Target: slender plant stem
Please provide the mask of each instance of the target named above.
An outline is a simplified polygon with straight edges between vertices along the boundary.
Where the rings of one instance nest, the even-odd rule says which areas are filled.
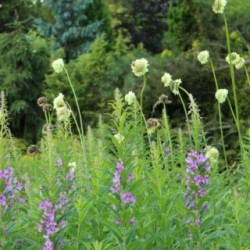
[[[220,130],[221,140],[223,151],[224,156],[227,169],[228,169],[228,163],[226,153],[224,138],[223,128],[222,125],[222,121],[221,106],[219,102],[218,101],[218,105],[217,108],[218,106],[219,122]],[[210,60],[209,59],[214,79],[216,90],[216,92],[219,88],[218,85],[218,81],[215,73],[215,69],[212,61]]]
[[[167,127],[166,126],[167,135],[169,142],[170,150],[171,164],[172,168],[174,168],[173,153],[173,145],[171,135],[168,119],[167,115],[166,106],[164,102],[163,107],[163,118],[165,121],[165,123]]]
[[[142,112],[143,112],[143,96],[146,86],[146,77],[144,74],[143,78],[144,76],[143,81],[143,85],[140,95],[140,104]]]
[[[65,66],[64,69],[66,73],[67,77],[67,78],[69,82],[71,89],[73,93],[74,97],[78,112],[80,123],[80,132],[79,134],[82,148],[84,160],[84,163],[87,164],[86,159],[87,161],[86,156],[86,150],[84,134],[82,119],[81,113],[77,97],[75,92],[74,87],[72,83],[67,70]],[[79,125],[78,127],[78,133],[79,131]],[[76,119],[74,119],[76,123]]]
[[[230,100],[228,99],[230,98],[227,98],[229,106],[230,109],[234,119],[237,129],[240,143],[241,153],[243,153],[244,149],[243,141],[242,138],[239,124],[237,120],[236,114],[235,116]]]
[[[247,78],[247,80],[250,87],[250,79],[247,67],[246,66],[245,64],[244,66],[245,70]]]
[[[234,68],[231,59],[231,50],[229,34],[227,22],[225,14],[223,14],[225,26],[226,36],[227,47],[229,56],[230,68],[230,73],[232,84],[233,93],[234,97],[234,101],[236,116],[236,117],[239,122],[239,115],[237,99],[236,88],[236,84],[235,79]]]
[[[235,78],[234,69],[233,65],[231,61],[231,51],[229,34],[227,22],[226,16],[227,15],[223,14],[225,26],[226,35],[228,54],[229,52],[230,70],[230,74],[232,82],[232,86],[234,99],[235,112],[236,122],[237,120],[236,124],[238,132],[240,142],[241,154],[242,154],[244,150],[243,143],[241,135],[240,121],[239,116],[238,102],[237,100],[236,85]]]

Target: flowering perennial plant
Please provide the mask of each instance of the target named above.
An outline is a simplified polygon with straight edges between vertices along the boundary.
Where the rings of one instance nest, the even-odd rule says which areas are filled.
[[[67,226],[67,222],[65,220],[61,220],[59,224],[57,220],[56,219],[56,215],[58,214],[62,216],[68,208],[69,202],[69,197],[75,189],[74,174],[73,166],[72,168],[70,168],[65,178],[64,183],[70,189],[61,191],[57,200],[57,202],[55,206],[52,202],[53,201],[47,200],[40,202],[39,208],[44,211],[43,212],[42,219],[40,222],[38,229],[39,232],[44,232],[43,236],[46,240],[43,249],[46,250],[50,250],[54,249],[53,247],[53,243],[51,239],[51,236]],[[60,166],[62,165],[61,158],[60,160]],[[61,182],[59,181],[59,185],[61,185]]]
[[[186,158],[187,167],[186,170],[186,187],[185,185],[186,192],[184,195],[185,204],[191,213],[191,218],[187,221],[187,225],[191,225],[199,228],[202,223],[202,214],[208,210],[208,206],[204,199],[209,181],[209,177],[210,165],[207,159],[203,154],[196,151],[192,149]],[[192,238],[192,231],[187,234]]]
[[[0,193],[0,219],[2,215],[2,210],[4,214],[6,212],[15,204],[15,201],[22,203],[26,202],[25,201],[24,197],[20,194],[20,191],[24,190],[24,185],[20,182],[19,182],[17,178],[13,176],[13,168],[9,165],[6,169],[0,170],[0,180],[2,180],[5,182],[4,189],[2,193]]]
[[[119,161],[118,163],[117,161],[115,172],[114,171],[114,176],[112,180],[113,184],[111,188],[111,192],[114,194],[118,194],[119,200],[121,201],[122,205],[132,205],[136,203],[136,197],[130,192],[125,192],[121,183],[121,176],[124,169],[124,165],[123,162]],[[134,177],[133,173],[128,173],[126,180],[128,182],[132,182],[134,181]],[[121,224],[121,220],[120,218],[116,218],[115,224],[119,225]],[[130,219],[130,224],[134,224],[135,223],[135,219],[133,218]],[[112,206],[114,210],[117,210],[117,207],[114,205]]]

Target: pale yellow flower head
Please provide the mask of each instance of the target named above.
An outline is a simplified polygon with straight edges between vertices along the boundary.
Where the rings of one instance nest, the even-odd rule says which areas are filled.
[[[211,161],[212,162],[217,162],[219,155],[219,150],[218,152],[217,148],[209,146],[210,147],[207,147],[205,151],[206,153],[205,152],[205,157]]]
[[[64,67],[64,64],[63,59],[60,58],[52,62],[52,66],[55,72],[58,73],[62,72]]]
[[[231,63],[234,65],[238,63],[240,59],[239,53],[238,55],[236,52],[231,52],[233,53],[228,54],[226,58],[227,63],[230,64],[230,60],[231,58]]]
[[[125,101],[130,105],[131,105],[136,101],[136,97],[134,93],[134,92],[131,91],[125,95]]]
[[[134,61],[133,61],[131,65],[132,71],[135,75],[139,77],[145,75],[148,71],[148,67],[149,65],[147,59],[143,58],[141,59],[137,59]]]
[[[114,135],[115,139],[119,142],[117,143],[121,143],[124,139],[125,138],[122,134],[118,133]]]
[[[239,60],[235,65],[235,67],[237,70],[242,68],[243,67],[245,63],[245,59],[242,57],[241,56]]]
[[[209,51],[205,50],[203,51],[202,51],[198,54],[197,58],[200,63],[202,64],[206,64],[208,62],[209,58]]]
[[[161,77],[161,80],[165,87],[166,87],[170,86],[171,80],[172,82],[172,78],[171,74],[167,73],[163,73],[165,74]]]
[[[218,89],[215,94],[215,96],[219,103],[222,103],[220,104],[224,103],[226,99],[228,94],[228,90],[226,89]]]
[[[54,99],[53,103],[54,109],[55,109],[65,106],[64,97],[65,96],[61,93]]]
[[[213,5],[212,7],[213,11],[217,14],[223,14],[224,12],[225,6],[226,8],[227,0],[215,0]]]

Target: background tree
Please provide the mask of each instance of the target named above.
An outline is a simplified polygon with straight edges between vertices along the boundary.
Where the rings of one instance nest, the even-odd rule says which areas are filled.
[[[106,32],[110,37],[112,32],[109,23],[109,17],[102,0],[69,0],[61,1],[45,0],[42,6],[50,10],[50,14],[49,17],[53,16],[53,20],[37,19],[35,21],[35,25],[46,38],[53,37],[55,42],[54,49],[61,47],[65,49],[65,57],[66,61],[75,58],[82,53],[88,51],[89,47],[91,43],[99,32]]]
[[[129,0],[125,1],[121,0],[106,0],[109,4],[111,12],[114,18],[114,29],[123,31],[123,36],[129,36],[131,44],[136,46],[140,43],[143,43],[144,47],[148,50],[152,52],[157,53],[162,50],[161,41],[163,37],[164,33],[167,29],[167,0]]]
[[[9,33],[4,33],[0,34],[0,89],[5,93],[10,116],[10,122],[13,134],[17,137],[25,138],[28,142],[34,142],[38,137],[39,124],[41,120],[41,112],[38,108],[36,103],[37,99],[41,94],[45,84],[43,82],[45,74],[49,66],[49,57],[48,44],[35,34],[31,32],[27,34],[24,33],[20,24],[16,24],[16,30]]]
[[[0,33],[13,31],[13,27],[10,24],[15,20],[19,20],[20,22],[25,21],[27,21],[25,27],[26,31],[30,28],[31,22],[31,17],[33,9],[32,8],[32,1],[30,0],[1,0],[0,3]]]

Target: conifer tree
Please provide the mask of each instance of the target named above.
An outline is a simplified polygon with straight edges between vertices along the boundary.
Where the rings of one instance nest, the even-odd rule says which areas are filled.
[[[101,0],[60,0],[56,1],[50,0],[45,0],[44,3],[51,11],[54,19],[51,23],[48,20],[36,19],[35,22],[36,27],[38,27],[41,33],[46,37],[53,37],[55,40],[54,48],[56,49],[60,47],[64,48],[66,56],[66,61],[76,58],[80,54],[88,50],[91,42],[93,41],[96,36],[96,34],[102,30],[102,25],[106,23],[108,26],[108,19],[105,19],[105,12],[100,12],[100,8],[104,7]]]

